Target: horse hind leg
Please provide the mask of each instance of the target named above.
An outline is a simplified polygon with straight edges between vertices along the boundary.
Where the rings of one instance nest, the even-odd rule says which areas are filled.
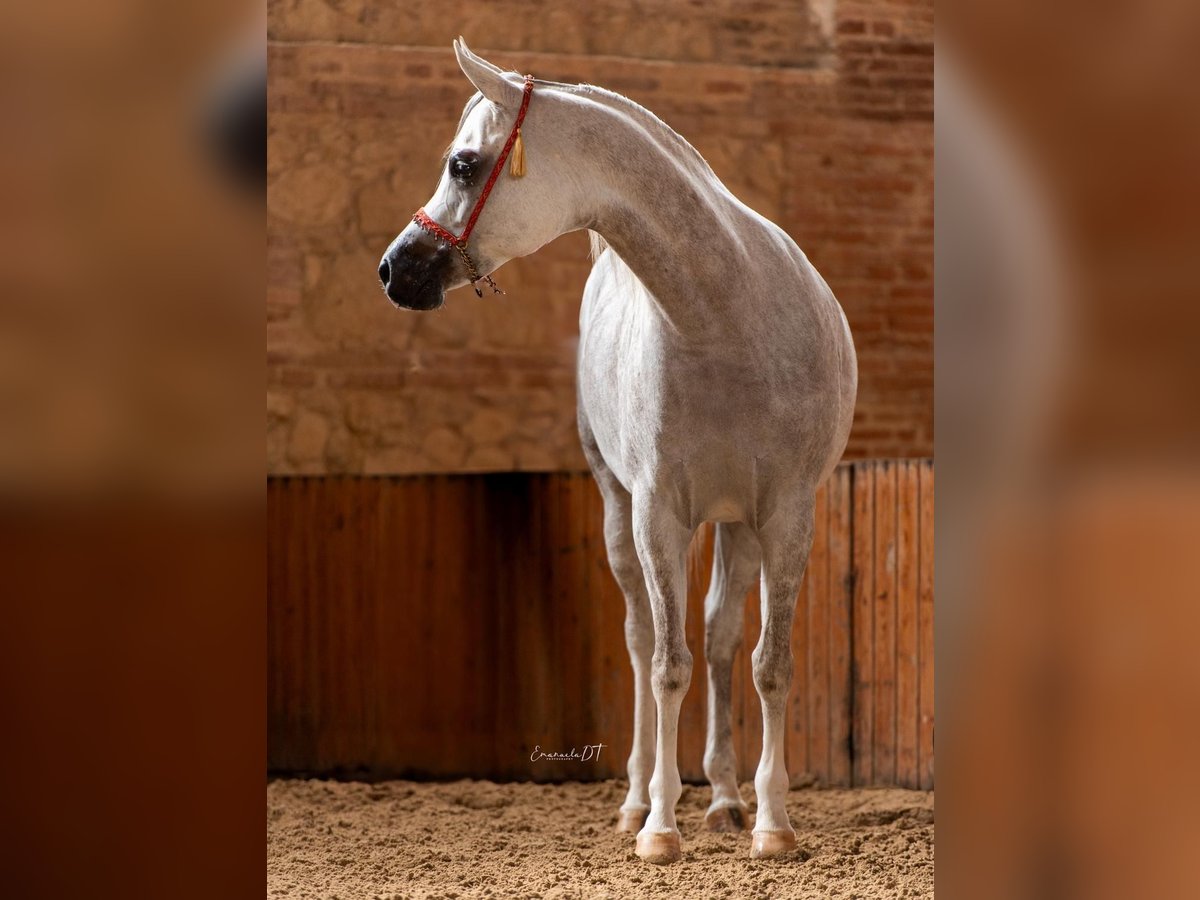
[[[760,552],[757,538],[749,527],[741,523],[719,523],[715,527],[713,572],[705,602],[705,649],[708,677],[707,736],[703,770],[712,787],[712,800],[704,819],[706,829],[715,832],[741,832],[749,826],[749,810],[740,795],[737,780],[737,763],[732,738],[732,667],[735,654],[742,641],[745,595],[759,574]]]

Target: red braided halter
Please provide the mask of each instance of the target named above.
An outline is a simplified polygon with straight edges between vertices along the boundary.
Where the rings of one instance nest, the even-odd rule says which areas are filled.
[[[450,244],[460,253],[467,268],[470,281],[477,295],[482,298],[482,292],[475,284],[481,280],[487,282],[495,293],[504,293],[488,275],[479,275],[476,265],[466,250],[466,245],[487,200],[497,180],[517,138],[529,104],[534,82],[533,75],[525,75],[524,80],[523,95],[515,123],[482,191],[472,210],[462,234],[457,236],[439,224],[428,215],[422,206],[413,217],[413,221],[426,232]]]

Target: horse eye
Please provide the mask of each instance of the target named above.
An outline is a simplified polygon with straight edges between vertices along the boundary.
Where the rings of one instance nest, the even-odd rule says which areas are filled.
[[[457,156],[450,160],[449,169],[451,176],[455,178],[464,179],[470,178],[474,170],[472,163],[468,160]]]

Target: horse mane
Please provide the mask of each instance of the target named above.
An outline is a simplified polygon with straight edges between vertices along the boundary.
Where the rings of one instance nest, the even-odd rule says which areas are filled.
[[[631,114],[665,145],[676,151],[676,158],[693,165],[699,174],[720,180],[701,154],[681,135],[654,113],[630,98],[610,90],[594,85],[582,83],[575,85],[560,85],[569,92],[609,107],[616,107]],[[606,250],[610,249],[608,242],[597,232],[589,230],[590,255],[593,265]]]
[[[610,107],[618,107],[633,114],[643,125],[647,125],[664,143],[680,152],[676,159],[694,164],[700,173],[720,181],[709,164],[694,146],[653,112],[628,97],[607,89],[593,85],[581,83],[577,85],[563,85],[571,92]]]

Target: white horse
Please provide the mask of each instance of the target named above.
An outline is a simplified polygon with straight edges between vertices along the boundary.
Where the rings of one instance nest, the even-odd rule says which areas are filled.
[[[705,608],[709,692],[705,771],[713,790],[705,825],[717,831],[740,831],[750,819],[738,789],[731,735],[731,664],[742,633],[742,598],[761,570],[761,632],[751,663],[763,715],[762,755],[756,774],[757,811],[750,856],[766,857],[792,850],[797,842],[785,808],[784,715],[793,669],[791,634],[794,609],[813,536],[814,494],[844,452],[858,385],[856,358],[846,319],[829,287],[787,233],[734,198],[695,149],[653,114],[622,96],[591,86],[526,80],[473,54],[461,39],[453,44],[459,65],[478,91],[464,109],[437,191],[384,255],[379,272],[389,299],[405,309],[432,309],[442,305],[444,291],[483,279],[509,259],[528,255],[566,231],[591,229],[595,259],[581,307],[578,371],[578,422],[582,445],[604,498],[606,542],[611,569],[626,598],[626,638],[635,678],[635,729],[618,829],[637,832],[638,856],[662,864],[682,856],[674,809],[682,790],[677,761],[677,720],[693,666],[685,635],[686,551],[699,523],[716,521],[715,562]]]

